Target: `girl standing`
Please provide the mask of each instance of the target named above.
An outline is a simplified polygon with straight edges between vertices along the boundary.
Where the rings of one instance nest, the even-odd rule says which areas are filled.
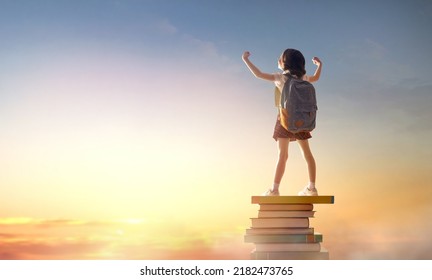
[[[310,132],[305,132],[293,133],[286,130],[281,124],[280,115],[278,115],[274,131],[273,138],[277,141],[278,149],[278,157],[273,186],[266,191],[263,195],[268,196],[279,196],[279,186],[285,171],[285,168],[288,157],[288,149],[290,141],[297,141],[301,149],[304,158],[307,164],[309,179],[309,183],[297,195],[317,196],[318,194],[315,184],[316,178],[316,164],[310,148],[308,140],[312,137]],[[322,64],[319,58],[315,57],[312,60],[317,67],[314,75],[310,77],[306,76],[305,65],[305,60],[303,55],[300,51],[293,49],[288,49],[283,52],[278,61],[278,68],[284,72],[271,74],[261,72],[249,59],[250,55],[249,51],[243,52],[242,59],[255,77],[269,81],[274,82],[276,86],[276,97],[275,95],[276,106],[280,106],[281,93],[287,78],[284,74],[289,74],[296,77],[313,83],[319,79],[321,72]]]

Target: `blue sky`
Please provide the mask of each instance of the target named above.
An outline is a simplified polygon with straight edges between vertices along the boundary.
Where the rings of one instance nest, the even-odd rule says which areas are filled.
[[[339,78],[339,84],[361,83],[372,76],[383,82],[394,84],[402,75],[406,78],[416,78],[423,82],[428,79],[429,52],[432,42],[426,31],[430,23],[430,4],[426,1],[369,1],[363,2],[329,1],[120,1],[2,1],[1,21],[2,57],[6,62],[14,58],[13,54],[22,55],[12,63],[23,63],[31,67],[31,59],[50,59],[37,54],[28,58],[24,55],[44,50],[48,53],[66,46],[81,48],[117,48],[126,52],[157,57],[164,61],[195,54],[195,61],[208,60],[191,51],[198,44],[208,48],[235,64],[239,63],[238,57],[244,49],[252,50],[254,60],[263,70],[276,71],[275,60],[284,48],[291,47],[301,49],[306,57],[319,56],[325,61],[326,69],[322,83],[335,85],[334,79]],[[309,62],[308,71],[313,72],[313,67]]]
[[[327,59],[329,66],[335,65],[347,52],[358,51],[371,52],[370,55],[386,55],[382,59],[410,65],[416,65],[420,76],[426,75],[427,53],[432,42],[425,32],[430,20],[429,12],[431,8],[428,1],[368,1],[364,2],[328,1],[133,1],[2,1],[2,25],[3,49],[22,47],[32,44],[36,47],[41,44],[48,47],[57,43],[72,44],[78,40],[89,40],[125,48],[132,47],[151,50],[155,52],[164,51],[166,55],[176,53],[176,49],[186,47],[179,42],[180,34],[213,44],[219,52],[233,60],[247,47],[255,52],[258,60],[263,67],[273,69],[275,64],[269,55],[278,55],[285,47],[295,47],[307,54],[315,54]],[[179,35],[174,38],[164,36],[164,32]],[[344,67],[352,66],[353,61],[344,61]],[[409,54],[409,60],[401,58]]]

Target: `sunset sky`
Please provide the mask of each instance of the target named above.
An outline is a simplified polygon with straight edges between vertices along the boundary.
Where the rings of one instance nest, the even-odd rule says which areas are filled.
[[[253,77],[240,59],[244,50],[250,51],[252,61],[265,72],[277,72],[277,60],[284,48],[300,49],[306,58],[308,75],[314,72],[313,55],[324,61],[321,79],[315,84],[319,109],[316,129],[310,142],[317,164],[317,188],[321,195],[335,195],[335,205],[316,205],[316,218],[310,222],[324,237],[323,244],[334,259],[432,259],[432,164],[432,114],[431,49],[432,3],[428,1],[257,1],[139,0],[109,1],[0,0],[0,259],[248,259],[253,245],[243,243],[243,236],[258,208],[250,203],[250,196],[263,193],[272,183],[277,151],[272,135],[276,114],[272,84]],[[280,189],[282,195],[295,195],[307,182],[306,167],[296,143],[291,143],[287,169]]]

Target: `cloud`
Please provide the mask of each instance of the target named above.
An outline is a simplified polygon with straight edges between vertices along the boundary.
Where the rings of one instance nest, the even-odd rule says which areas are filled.
[[[331,259],[356,259],[363,260],[386,259],[413,260],[432,259],[432,244],[429,237],[432,235],[432,224],[428,222],[429,218],[432,213],[432,207],[426,198],[425,202],[418,201],[414,203],[411,198],[406,198],[405,204],[399,199],[394,198],[395,201],[388,205],[383,202],[379,204],[375,210],[362,212],[363,208],[360,204],[357,206],[359,210],[350,209],[353,213],[340,217],[338,221],[334,221],[333,224],[338,226],[330,226],[325,230],[324,243],[324,247],[329,250]],[[394,194],[400,198],[402,196]]]
[[[5,233],[1,233],[0,231],[0,239],[10,239],[18,237],[20,235]]]
[[[0,225],[15,225],[30,224],[34,222],[35,221],[33,218],[25,217],[2,217],[4,218],[0,218]]]
[[[64,241],[51,242],[45,241],[33,241],[29,239],[29,240],[14,242],[4,242],[3,240],[0,250],[0,257],[3,259],[91,259],[92,253],[102,250],[107,245],[103,242],[87,241],[77,241],[73,242],[64,240]]]
[[[387,52],[387,50],[384,45],[376,41],[369,38],[363,38],[362,40],[358,40],[346,45],[338,51],[339,55],[339,63],[344,63],[357,65],[355,64],[359,63],[363,63],[365,60],[369,62],[376,60],[380,60],[384,58]]]
[[[352,64],[361,63],[365,60],[371,61],[384,59],[388,51],[386,47],[382,44],[376,41],[369,38],[365,38],[357,41],[349,45],[347,45],[339,51],[340,55],[340,59],[348,63],[354,63]]]
[[[402,232],[398,229],[393,228],[389,225],[385,225],[386,228],[379,227],[369,228],[355,228],[347,230],[343,233],[337,231],[329,232],[325,238],[326,248],[330,251],[332,259],[358,259],[362,260],[385,259],[398,259],[402,260],[407,259],[411,260],[432,259],[432,244],[425,238],[420,237],[417,233]],[[429,228],[424,234],[430,236]]]
[[[35,231],[21,223],[16,225],[12,230],[8,227],[2,229],[10,231],[0,233],[0,259],[122,259],[126,260],[139,259],[164,259],[168,260],[207,259],[249,259],[249,254],[254,246],[243,242],[244,231],[237,230],[226,232],[214,232],[206,230],[192,229],[185,225],[172,225],[152,224],[148,227],[143,223],[131,223],[115,220],[110,223],[106,221],[62,220],[44,220],[49,227],[35,227]],[[331,227],[325,231],[324,247],[329,250],[332,259],[432,259],[432,245],[427,239],[432,233],[432,226],[424,224],[424,217],[430,216],[432,209],[429,205],[410,213],[400,217],[400,223],[392,223],[387,215],[374,219],[368,220],[357,216],[358,222],[347,222],[341,221],[337,223],[338,227]],[[87,230],[81,225],[91,225]],[[62,227],[66,229],[61,231],[55,229]],[[36,225],[41,223],[36,222],[29,225]]]
[[[210,56],[216,56],[214,57],[220,56],[220,55],[215,43],[211,41],[206,41],[193,36],[189,34],[184,34],[183,37],[185,41],[195,47],[199,50],[204,54]]]
[[[148,225],[145,221],[138,219],[121,219],[93,221],[74,219],[37,219],[26,217],[15,218],[9,217],[0,219],[1,230],[0,235],[0,259],[7,259],[243,259],[248,258],[249,247],[243,243],[241,234],[237,232],[222,235],[217,232],[201,231],[182,224],[172,225],[161,224],[156,221]]]
[[[403,76],[403,79],[410,78],[415,78],[416,76],[415,72],[410,65],[405,63],[401,60],[395,60],[390,48],[383,43],[370,38],[362,38],[364,39],[354,41],[338,50],[338,60],[335,65],[339,67],[340,75],[352,80],[363,85],[363,89],[366,86],[390,86],[398,84]]]
[[[159,19],[153,23],[153,27],[155,31],[162,33],[160,34],[164,34],[171,35],[177,33],[178,31],[177,27],[176,27],[167,19]]]
[[[186,32],[179,28],[168,19],[166,18],[155,20],[149,24],[150,26],[150,33],[156,32],[157,38],[152,37],[153,42],[158,42],[158,46],[152,49],[152,53],[162,52],[163,57],[158,62],[158,64],[168,62],[171,68],[174,61],[176,65],[181,65],[182,70],[185,71],[189,67],[193,69],[204,66],[214,68],[219,65],[219,66],[223,67],[223,71],[234,71],[238,72],[240,58],[237,62],[232,62],[229,57],[221,52],[219,48],[219,42],[204,39],[197,35]]]
[[[138,224],[144,221],[141,219],[127,219],[113,220],[91,221],[82,220],[66,219],[39,219],[27,217],[4,217],[0,219],[0,225],[10,226],[25,225],[29,226],[48,227],[78,226],[102,226],[120,224]]]
[[[52,241],[48,240],[34,240],[30,239],[26,240],[13,242],[0,237],[2,245],[0,249],[0,257],[3,259],[124,259],[128,260],[133,259],[170,259],[174,260],[189,259],[249,259],[248,253],[252,250],[242,243],[235,244],[231,243],[230,246],[216,247],[199,239],[193,241],[189,244],[185,245],[180,248],[172,248],[169,246],[158,246],[144,241],[140,242],[132,242],[113,240],[90,240],[82,239],[70,241],[71,240],[63,239]]]

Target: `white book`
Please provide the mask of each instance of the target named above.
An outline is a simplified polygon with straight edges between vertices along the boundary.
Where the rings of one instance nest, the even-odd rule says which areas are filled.
[[[309,226],[309,218],[251,218],[253,228],[308,228]]]
[[[260,206],[259,210],[266,211],[293,211],[291,210],[298,211],[309,211],[313,210],[314,205],[312,204],[260,204]]]
[[[272,252],[299,251],[318,252],[322,249],[320,243],[257,243],[255,244],[256,248],[256,252]]]
[[[278,217],[314,217],[314,215],[315,211],[260,211],[262,210],[258,211],[258,217],[261,218],[266,218],[273,217],[277,218]]]

